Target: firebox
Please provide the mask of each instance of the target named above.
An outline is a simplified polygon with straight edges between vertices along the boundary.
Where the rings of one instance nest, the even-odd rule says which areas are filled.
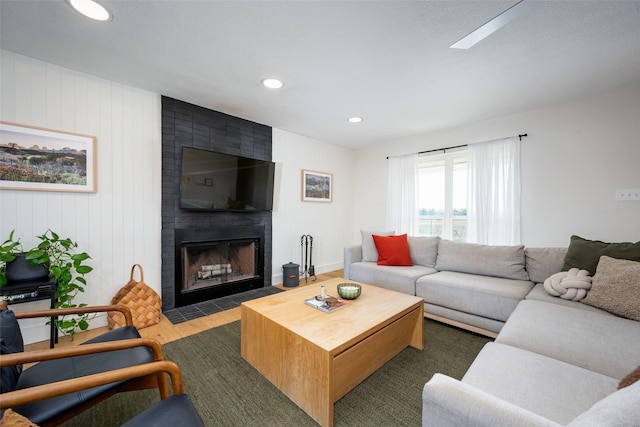
[[[264,255],[263,251],[264,239],[264,227],[218,227],[203,229],[176,229],[176,283],[175,287],[176,307],[179,307],[246,291],[264,286]]]

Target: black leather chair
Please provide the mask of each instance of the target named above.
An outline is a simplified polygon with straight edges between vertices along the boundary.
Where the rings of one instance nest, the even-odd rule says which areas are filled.
[[[17,390],[0,396],[0,408],[19,407],[56,396],[62,397],[69,394],[118,382],[124,382],[146,378],[152,381],[159,375],[169,374],[171,380],[171,394],[160,388],[160,401],[125,423],[124,427],[146,427],[150,426],[161,427],[172,427],[176,426],[187,427],[204,427],[203,422],[188,396],[184,392],[181,372],[176,364],[170,361],[159,361],[115,370],[42,386],[37,386],[29,389]]]
[[[4,400],[9,390],[27,390],[40,386],[50,387],[51,384],[123,368],[145,364],[163,359],[162,347],[156,340],[142,339],[133,323],[129,309],[124,306],[100,306],[68,309],[59,309],[28,311],[14,313],[8,309],[0,310],[0,341],[2,353],[0,360],[2,391],[0,400]],[[108,332],[78,346],[67,348],[61,348],[24,352],[22,346],[22,338],[17,319],[26,318],[60,316],[80,313],[103,312],[120,311],[125,316],[126,326]],[[152,381],[149,376],[127,380],[109,382],[93,387],[12,407],[14,411],[26,417],[38,425],[57,425],[116,393],[121,391],[159,387],[163,396],[168,395],[168,383],[165,375],[159,374]],[[21,364],[37,362],[38,363],[21,372]],[[13,383],[4,382],[9,378]]]

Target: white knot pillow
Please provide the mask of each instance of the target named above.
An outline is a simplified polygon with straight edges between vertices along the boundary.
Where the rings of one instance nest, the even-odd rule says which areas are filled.
[[[568,271],[556,273],[545,280],[544,285],[545,290],[551,295],[569,300],[578,301],[584,298],[591,287],[592,282],[592,278],[587,270],[580,270],[577,268],[572,268]]]

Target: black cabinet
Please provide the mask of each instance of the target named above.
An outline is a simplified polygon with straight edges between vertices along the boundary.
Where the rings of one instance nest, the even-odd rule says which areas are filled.
[[[56,302],[56,282],[52,275],[44,278],[27,281],[10,281],[4,287],[0,288],[0,298],[6,301],[8,305],[12,305],[42,300],[50,300],[50,308],[55,308]],[[50,332],[50,347],[53,348],[58,339],[57,329],[55,323],[56,317],[51,317]]]

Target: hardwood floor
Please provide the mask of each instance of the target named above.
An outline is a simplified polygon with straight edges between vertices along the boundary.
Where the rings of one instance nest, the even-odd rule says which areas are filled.
[[[141,337],[153,338],[163,344],[215,327],[235,321],[240,319],[240,307],[235,308],[175,325],[170,322],[164,315],[161,315],[160,323],[140,330]],[[101,334],[108,331],[108,327],[102,327],[75,334],[76,336],[73,342],[66,337],[61,337],[56,347],[62,347],[76,345]],[[309,278],[305,283],[304,277],[300,281],[300,286],[318,286],[320,282],[339,277],[343,277],[343,269],[317,275],[317,280],[313,281]],[[49,348],[49,340],[31,344],[25,346],[25,351],[40,349],[45,349]],[[286,290],[296,288],[287,288],[277,284],[276,287]]]

